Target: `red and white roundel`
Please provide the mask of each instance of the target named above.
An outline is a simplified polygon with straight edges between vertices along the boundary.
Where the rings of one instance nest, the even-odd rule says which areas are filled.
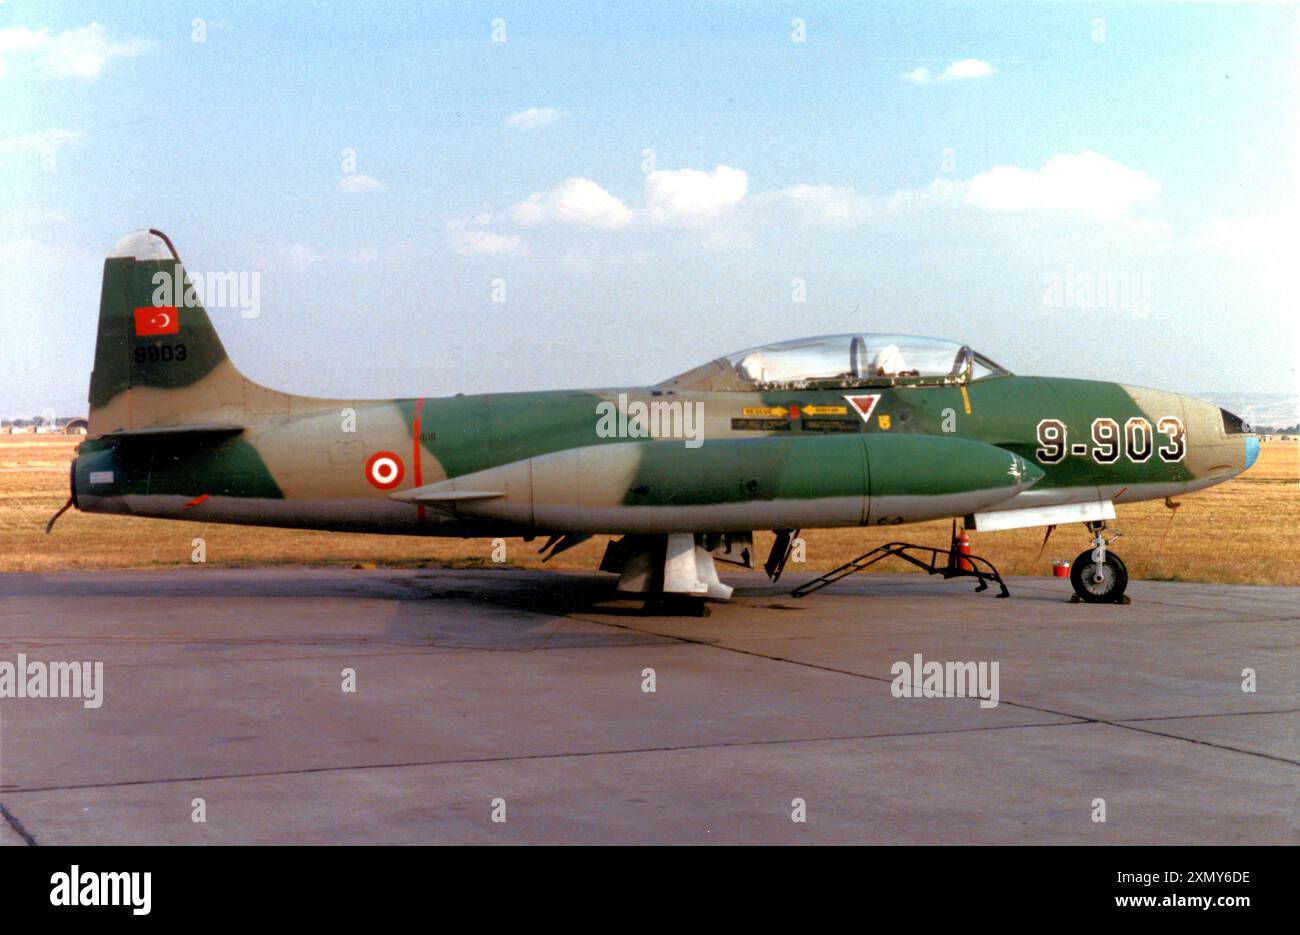
[[[380,489],[385,490],[394,488],[400,484],[404,475],[404,468],[401,458],[394,453],[386,451],[374,453],[367,461],[365,467],[365,475],[370,484]]]

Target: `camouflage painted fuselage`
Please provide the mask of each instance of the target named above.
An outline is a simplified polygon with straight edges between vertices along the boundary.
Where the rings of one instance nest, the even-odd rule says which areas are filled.
[[[73,467],[74,500],[81,510],[205,521],[352,531],[458,536],[564,533],[665,534],[888,524],[1073,503],[1163,498],[1220,482],[1245,469],[1253,458],[1246,435],[1217,407],[1189,397],[1106,382],[999,375],[943,381],[876,380],[773,390],[736,387],[716,378],[727,369],[721,360],[654,387],[383,400],[329,400],[284,394],[256,385],[233,368],[201,304],[160,307],[153,294],[158,275],[180,269],[170,245],[154,234],[126,238],[106,261],[89,430]]]

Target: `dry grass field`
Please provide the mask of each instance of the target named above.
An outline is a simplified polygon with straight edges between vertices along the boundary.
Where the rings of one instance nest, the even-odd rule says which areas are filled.
[[[0,572],[152,567],[190,565],[193,538],[203,537],[209,565],[374,563],[387,566],[492,566],[490,540],[435,539],[268,529],[66,513],[47,537],[42,529],[68,496],[68,466],[80,438],[60,436],[0,436]],[[1277,442],[1264,444],[1260,459],[1250,471],[1228,483],[1183,498],[1173,513],[1160,502],[1120,506],[1115,527],[1125,535],[1115,546],[1134,578],[1206,582],[1300,585],[1300,445]],[[1004,574],[1047,575],[1054,559],[1073,560],[1088,544],[1082,525],[1058,529],[1040,557],[1043,529],[972,534],[975,552],[992,560]],[[899,538],[924,544],[944,545],[949,537],[948,522],[884,529],[811,530],[806,533],[807,563],[790,570],[827,570],[881,543]],[[595,569],[605,544],[600,537],[567,552],[548,564],[558,568]],[[509,565],[536,568],[541,539],[530,544],[508,539]],[[895,559],[873,566],[880,571],[908,571],[911,567]],[[771,534],[759,533],[755,541],[760,562],[770,545]]]

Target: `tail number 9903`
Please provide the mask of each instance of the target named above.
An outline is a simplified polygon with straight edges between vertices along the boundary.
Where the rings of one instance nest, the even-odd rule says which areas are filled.
[[[186,345],[182,344],[151,344],[136,346],[133,350],[134,359],[136,363],[159,363],[182,362],[187,359]]]
[[[1067,423],[1059,419],[1042,419],[1037,426],[1037,448],[1035,454],[1040,463],[1050,465],[1060,463],[1068,455],[1089,456],[1098,464],[1108,465],[1117,462],[1122,455],[1135,464],[1150,460],[1154,447],[1161,460],[1172,463],[1182,461],[1186,453],[1185,429],[1181,419],[1166,415],[1157,421],[1154,431],[1168,440],[1156,447],[1151,423],[1143,417],[1130,417],[1122,427],[1116,420],[1104,417],[1093,420],[1091,427],[1091,444],[1084,442],[1069,443]]]

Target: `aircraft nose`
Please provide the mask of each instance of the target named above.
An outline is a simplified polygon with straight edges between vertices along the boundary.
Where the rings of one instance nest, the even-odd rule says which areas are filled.
[[[1260,448],[1260,441],[1252,426],[1241,417],[1224,408],[1220,409],[1224,433],[1229,436],[1239,435],[1244,437],[1244,466],[1242,470],[1248,470],[1258,459]]]
[[[1258,458],[1260,449],[1260,441],[1257,435],[1248,435],[1245,439],[1245,470],[1251,468]]]

